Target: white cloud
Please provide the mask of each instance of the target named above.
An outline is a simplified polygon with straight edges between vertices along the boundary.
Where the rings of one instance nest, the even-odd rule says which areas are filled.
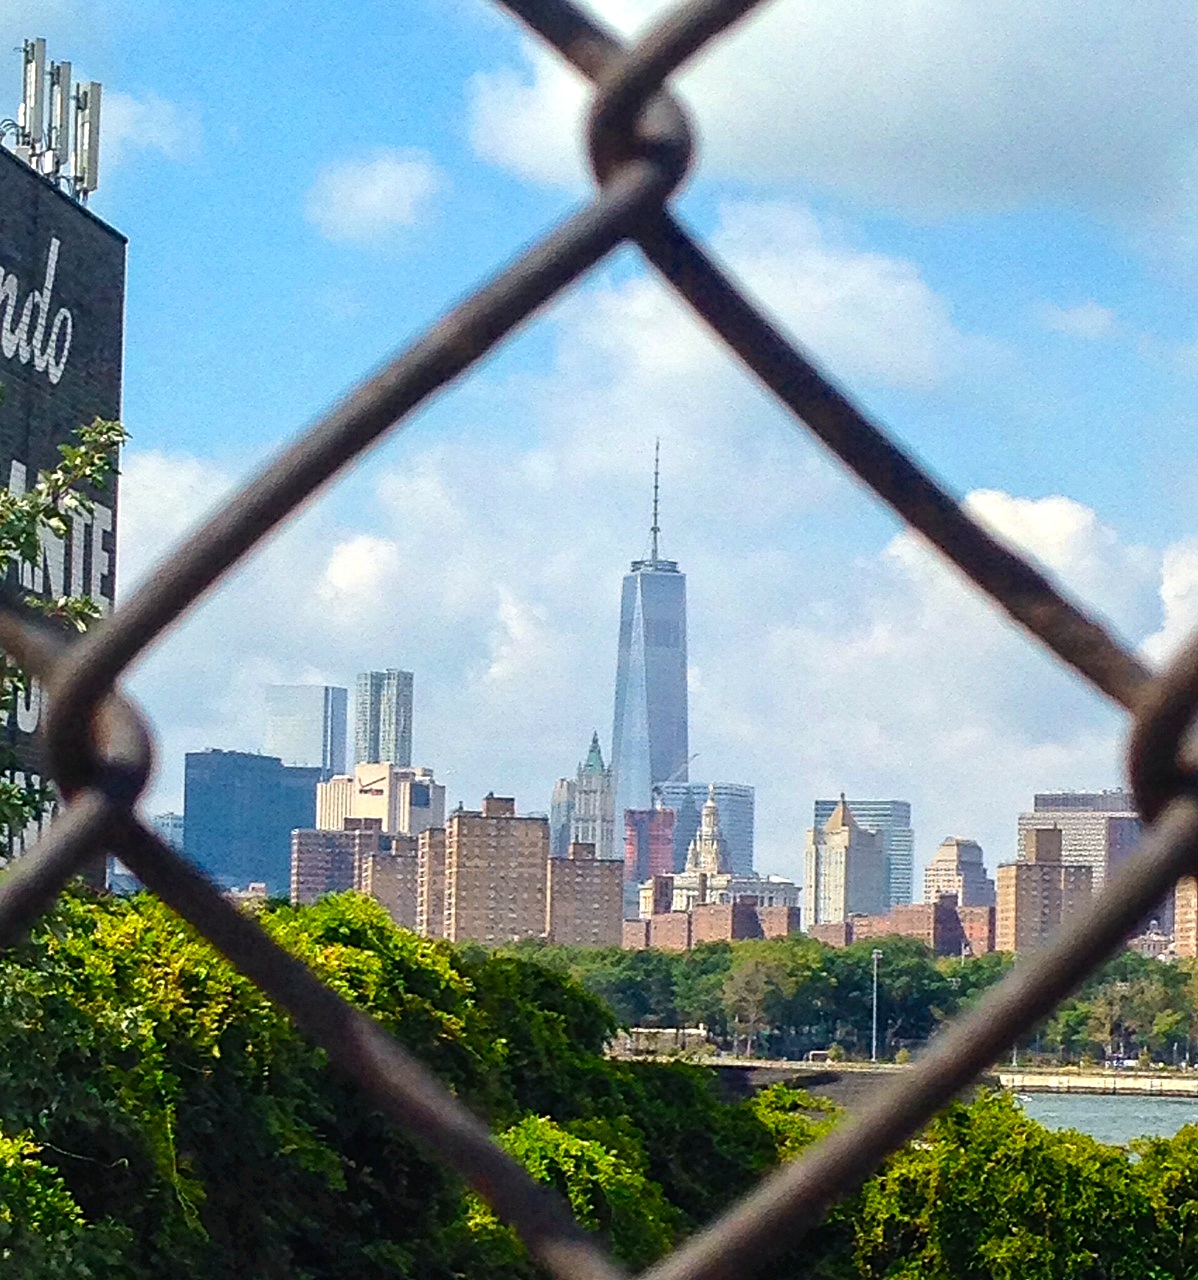
[[[386,241],[399,231],[417,225],[428,216],[433,201],[446,183],[442,172],[427,153],[416,149],[385,148],[364,156],[333,161],[321,167],[305,198],[306,219],[326,238],[335,242],[366,243]]]
[[[1059,307],[1052,304],[1044,304],[1039,310],[1039,318],[1044,327],[1050,331],[1086,340],[1097,340],[1108,337],[1115,331],[1115,312],[1091,300],[1072,307]]]
[[[134,152],[155,151],[171,160],[184,162],[202,146],[202,132],[196,108],[182,106],[151,92],[140,98],[118,90],[107,90],[103,98],[101,120],[103,146],[102,159],[116,165],[125,163]]]
[[[680,81],[701,125],[702,172],[762,182],[796,179],[915,213],[1004,209],[1030,202],[1086,207],[1121,217],[1168,217],[1193,207],[1193,167],[1198,152],[1198,106],[1187,86],[1198,50],[1198,32],[1187,8],[1173,0],[1150,0],[1131,6],[1091,0],[1052,0],[1030,7],[1003,0],[972,4],[959,0],[868,0],[849,6],[795,0],[764,8],[682,74]],[[575,183],[581,175],[578,139],[584,95],[576,80],[538,52],[475,79],[472,85],[472,135],[480,153],[537,180]],[[667,0],[600,0],[596,9],[625,30],[669,9]]]

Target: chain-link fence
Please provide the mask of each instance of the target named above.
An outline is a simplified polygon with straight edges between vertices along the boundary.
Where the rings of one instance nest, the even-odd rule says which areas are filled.
[[[38,677],[49,695],[43,731],[50,770],[66,802],[48,834],[0,880],[0,946],[12,943],[51,904],[66,882],[101,851],[115,851],[140,879],[285,1009],[382,1110],[464,1178],[519,1232],[535,1259],[561,1280],[613,1280],[622,1272],[574,1221],[563,1201],[499,1149],[480,1122],[379,1026],[336,995],[141,822],[134,809],[151,767],[151,737],[137,711],[115,688],[126,667],[267,534],[354,459],[616,247],[629,241],[759,380],[852,471],[1028,632],[1133,717],[1129,772],[1147,828],[1140,848],[1118,877],[1046,949],[1022,962],[866,1107],[649,1272],[653,1280],[710,1280],[748,1276],[770,1253],[793,1246],[833,1202],[849,1192],[1107,957],[1181,875],[1198,872],[1198,775],[1182,749],[1198,703],[1198,643],[1193,643],[1158,677],[1032,566],[996,540],[772,326],[668,210],[668,201],[691,163],[691,135],[685,115],[664,86],[668,77],[713,38],[754,9],[760,0],[698,0],[681,6],[628,49],[568,0],[497,0],[598,86],[587,135],[598,188],[592,201],[479,289],[317,422],[160,566],[151,581],[77,643],[67,646],[10,596],[0,603],[0,643]]]

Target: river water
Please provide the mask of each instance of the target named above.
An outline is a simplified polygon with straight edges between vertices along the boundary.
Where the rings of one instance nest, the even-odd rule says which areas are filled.
[[[1144,1136],[1173,1136],[1183,1125],[1198,1123],[1198,1098],[1167,1098],[1126,1095],[1121,1096],[1050,1093],[1021,1094],[1021,1105],[1026,1114],[1047,1127],[1056,1129],[1071,1128],[1085,1133],[1104,1143],[1125,1145],[1132,1138]]]

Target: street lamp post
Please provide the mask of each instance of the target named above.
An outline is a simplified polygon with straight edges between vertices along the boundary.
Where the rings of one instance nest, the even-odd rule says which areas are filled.
[[[878,1023],[878,965],[883,954],[880,950],[875,948],[872,952],[873,981],[872,986],[872,1021],[871,1062],[877,1062]]]

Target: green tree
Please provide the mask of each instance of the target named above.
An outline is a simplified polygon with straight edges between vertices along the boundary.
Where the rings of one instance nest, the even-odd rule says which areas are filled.
[[[554,1186],[569,1204],[577,1221],[585,1228],[600,1235],[617,1259],[638,1271],[660,1258],[672,1246],[677,1215],[658,1188],[645,1174],[643,1155],[625,1137],[616,1150],[600,1141],[575,1134],[543,1117],[529,1116],[499,1136],[499,1141],[537,1180]],[[514,1232],[503,1226],[488,1205],[472,1196],[467,1213],[466,1225],[472,1246],[469,1261],[473,1274],[499,1274],[538,1275],[525,1264],[526,1254]]]
[[[129,1244],[128,1232],[115,1223],[89,1224],[61,1178],[38,1159],[40,1148],[25,1136],[14,1138],[0,1136],[0,1259],[5,1274],[27,1280],[88,1280],[101,1274],[115,1279],[127,1274],[123,1258]]]
[[[14,586],[31,587],[47,540],[69,538],[72,520],[90,515],[96,498],[105,491],[114,473],[117,450],[127,437],[120,423],[97,419],[76,431],[74,441],[60,446],[58,466],[41,472],[23,494],[0,487],[0,579]],[[0,740],[0,848],[10,852],[16,839],[45,814],[53,799],[50,788],[31,774],[25,774],[9,735]],[[87,597],[46,597],[28,588],[23,597],[33,608],[70,630],[84,630],[101,613],[97,602]],[[29,676],[15,661],[0,653],[0,708],[11,718],[18,698],[29,693]]]
[[[867,1280],[1082,1280],[1159,1280],[1184,1273],[1166,1269],[1174,1248],[1150,1194],[1121,1149],[1104,1146],[1074,1131],[1050,1132],[1024,1116],[1006,1094],[984,1094],[970,1106],[955,1104],[915,1143],[894,1156],[864,1190],[855,1224],[858,1275]]]

